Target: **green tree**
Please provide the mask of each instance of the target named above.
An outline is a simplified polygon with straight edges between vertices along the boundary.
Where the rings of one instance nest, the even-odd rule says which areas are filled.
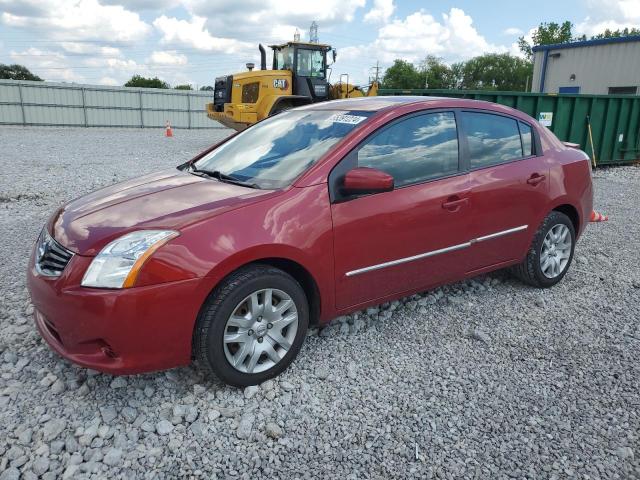
[[[527,83],[527,78],[531,78],[533,69],[531,62],[505,53],[506,54],[487,54],[472,58],[460,66],[460,88],[469,89],[503,90],[506,91],[524,91]]]
[[[590,38],[594,39],[615,38],[640,35],[640,28],[625,28],[623,29],[613,30],[607,29],[603,32]]]
[[[200,87],[200,91],[214,91],[214,87],[207,85],[208,86],[204,86]]]
[[[0,64],[0,79],[26,80],[37,81],[43,81],[43,79],[36,75],[35,75],[25,67],[21,65],[15,64],[10,65]]]
[[[391,67],[386,70],[382,82],[383,88],[410,89],[424,88],[424,77],[412,63],[401,59],[396,59]]]
[[[420,72],[425,80],[421,88],[438,89],[446,89],[455,88],[457,84],[452,68],[445,64],[441,58],[429,54],[420,65]]]
[[[533,45],[525,40],[524,36],[520,37],[518,42],[520,50],[527,58],[532,59],[533,55],[533,46],[566,43],[573,41],[573,32],[572,34],[573,25],[570,21],[566,21],[561,24],[553,22],[546,23],[546,22],[541,23],[532,35]]]
[[[174,87],[174,89],[179,90],[193,90],[192,86],[188,84],[181,84],[183,85],[178,85]]]
[[[170,87],[168,83],[159,79],[158,77],[150,78],[143,77],[139,75],[133,75],[131,79],[124,84],[125,87],[137,87],[150,88],[169,89]]]

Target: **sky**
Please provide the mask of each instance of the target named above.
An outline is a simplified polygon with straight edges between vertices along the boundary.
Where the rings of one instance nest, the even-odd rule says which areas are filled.
[[[319,41],[337,48],[337,62],[332,67],[331,80],[338,81],[341,74],[349,74],[352,83],[366,84],[377,63],[382,71],[399,58],[418,63],[428,55],[436,55],[449,64],[489,52],[518,54],[517,41],[520,35],[530,36],[532,29],[542,22],[571,20],[576,34],[594,35],[608,28],[640,27],[640,0],[541,0],[530,2],[462,0],[452,1],[422,0],[131,0],[0,0],[0,63],[24,65],[45,80],[90,84],[121,85],[134,74],[157,76],[173,85],[189,83],[195,87],[213,84],[215,77],[245,71],[247,62],[259,63],[258,42],[266,45],[292,40],[297,28],[303,40],[308,38],[311,21],[317,21]],[[268,49],[268,66],[272,58]]]

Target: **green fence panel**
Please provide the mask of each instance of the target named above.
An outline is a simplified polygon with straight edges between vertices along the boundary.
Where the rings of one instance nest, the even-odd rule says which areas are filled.
[[[582,149],[593,157],[594,153],[598,164],[614,164],[640,162],[640,96],[610,95],[548,94],[517,92],[458,90],[440,90],[420,89],[416,90],[380,89],[378,95],[410,95],[464,98],[488,101],[515,108],[537,119],[541,113],[552,113],[552,123],[549,128],[563,141],[580,144]],[[595,153],[592,150],[588,130],[590,122]]]

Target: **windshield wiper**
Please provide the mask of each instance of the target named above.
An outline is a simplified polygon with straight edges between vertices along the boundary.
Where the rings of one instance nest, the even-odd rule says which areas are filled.
[[[234,184],[245,187],[250,188],[256,189],[260,189],[259,185],[255,184],[256,183],[245,182],[235,177],[221,172],[217,170],[212,171],[205,169],[200,169],[191,164],[191,173],[199,173],[216,179],[222,182],[227,183]]]

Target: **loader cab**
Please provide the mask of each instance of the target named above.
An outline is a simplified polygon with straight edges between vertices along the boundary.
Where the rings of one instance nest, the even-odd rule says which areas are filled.
[[[329,99],[329,87],[327,71],[327,52],[331,51],[331,46],[322,44],[299,42],[290,42],[280,45],[271,45],[273,52],[273,70],[288,70],[292,71],[293,95],[308,97],[314,102],[323,101]]]

